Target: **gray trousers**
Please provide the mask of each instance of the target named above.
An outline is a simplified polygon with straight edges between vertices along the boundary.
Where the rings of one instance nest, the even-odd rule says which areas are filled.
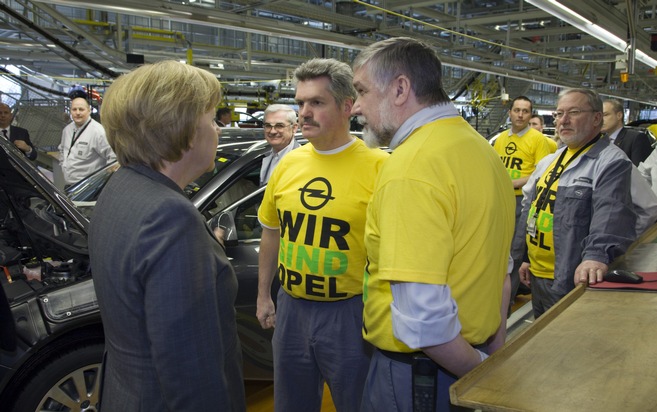
[[[532,305],[535,320],[560,300],[565,295],[557,294],[551,289],[555,280],[551,279],[537,277],[532,274],[530,277],[531,281]]]
[[[361,336],[363,303],[361,295],[348,299],[335,302],[319,302],[293,298],[281,288],[278,294],[277,302],[276,325],[272,341],[274,360],[274,403],[276,412],[320,412],[325,381],[328,385],[337,412],[355,412],[359,410],[362,394],[369,365],[372,348]]]
[[[373,354],[363,396],[361,412],[413,412],[412,388],[412,365],[393,360],[384,355],[377,349]],[[455,376],[440,368],[437,377],[438,383],[436,405],[436,411],[443,412],[470,411],[469,409],[452,405],[449,398],[449,386],[458,380]]]
[[[525,242],[526,222],[521,223],[520,218],[522,210],[522,203],[523,196],[516,196],[515,220],[514,233],[511,249],[511,255],[514,261],[513,269],[510,274],[511,284],[511,290],[509,308],[508,314],[510,315],[512,306],[520,285],[519,273],[518,271],[522,263]]]

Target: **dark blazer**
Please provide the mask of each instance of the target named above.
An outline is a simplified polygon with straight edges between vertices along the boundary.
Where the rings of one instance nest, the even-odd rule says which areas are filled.
[[[90,227],[89,248],[94,282],[105,332],[105,356],[101,394],[101,409],[106,412],[157,411],[245,411],[241,349],[237,333],[234,305],[237,289],[237,281],[231,264],[202,216],[175,183],[163,175],[145,166],[127,166],[119,169],[108,182],[96,205]]]
[[[615,140],[614,143],[625,152],[635,166],[637,166],[647,158],[653,150],[652,145],[653,141],[647,134],[637,130],[625,127],[623,127],[620,131]]]
[[[33,149],[27,157],[31,160],[35,160],[37,157],[37,152],[35,148],[30,139],[29,133],[26,129],[12,125],[9,128],[9,139],[12,143],[16,140],[22,140]]]

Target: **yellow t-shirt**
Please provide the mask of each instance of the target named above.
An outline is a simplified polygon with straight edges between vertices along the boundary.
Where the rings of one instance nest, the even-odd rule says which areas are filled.
[[[368,149],[360,139],[345,149],[336,154],[318,154],[310,143],[291,152],[283,158],[274,170],[266,189],[258,214],[259,221],[265,226],[279,228],[281,232],[278,275],[283,289],[293,297],[319,301],[332,301],[346,299],[362,293],[363,269],[365,265],[364,230],[366,208],[371,196],[378,171],[388,154],[380,149]]]
[[[657,124],[653,124],[649,126],[648,125],[647,130],[649,130],[654,137],[657,137]]]
[[[530,176],[536,168],[536,165],[542,158],[551,153],[549,146],[544,135],[538,131],[532,128],[528,128],[521,136],[512,133],[510,129],[501,133],[496,140],[493,147],[500,157],[512,181],[513,180]],[[522,196],[522,190],[520,187],[515,190],[515,196]]]
[[[526,240],[531,268],[532,274],[537,277],[550,279],[554,279],[555,262],[553,228],[554,204],[556,198],[559,182],[558,178],[552,183],[548,192],[546,192],[548,182],[553,171],[557,165],[560,156],[557,156],[542,175],[538,181],[536,187],[536,195],[531,205],[527,220],[535,219],[536,233],[534,237],[526,233]],[[567,148],[564,157],[561,161],[561,168],[568,163],[571,158],[576,154],[579,149],[573,150]],[[580,156],[590,150],[590,147],[581,152]]]
[[[556,141],[550,137],[549,136],[545,136],[547,142],[549,147],[549,153],[554,153],[558,149],[558,145]]]
[[[505,276],[515,217],[515,201],[511,183],[499,157],[486,141],[460,117],[433,121],[414,131],[391,155],[382,168],[372,200],[369,205],[365,237],[368,259],[365,276],[363,337],[377,347],[389,351],[408,352],[412,350],[393,336],[390,304],[392,299],[390,283],[394,281],[448,285],[457,304],[462,336],[472,344],[480,344],[490,337],[499,327],[502,287]]]

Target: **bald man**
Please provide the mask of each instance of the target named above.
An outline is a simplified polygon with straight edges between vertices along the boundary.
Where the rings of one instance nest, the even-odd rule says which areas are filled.
[[[71,186],[99,169],[116,160],[116,156],[109,145],[103,127],[90,116],[91,112],[90,106],[86,99],[79,97],[71,100],[71,117],[73,121],[63,129],[61,142],[59,146],[61,164],[66,186]]]

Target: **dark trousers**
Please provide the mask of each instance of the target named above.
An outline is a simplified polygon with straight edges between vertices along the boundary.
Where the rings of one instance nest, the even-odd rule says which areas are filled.
[[[371,361],[361,405],[360,412],[375,412],[386,411],[413,412],[412,381],[412,364],[394,360],[383,354],[380,350],[376,350]],[[436,399],[436,411],[445,412],[470,411],[470,409],[452,405],[449,396],[449,386],[458,379],[443,368],[439,368],[437,375],[438,385]]]
[[[536,319],[557,303],[564,295],[556,293],[551,289],[555,280],[551,279],[537,277],[532,274],[530,277],[531,281],[532,305],[534,317]]]

